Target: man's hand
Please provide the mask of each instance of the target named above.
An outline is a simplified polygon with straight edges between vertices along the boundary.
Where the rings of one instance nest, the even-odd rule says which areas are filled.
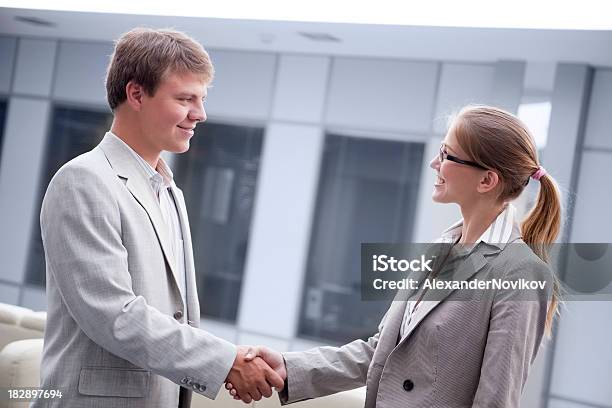
[[[236,358],[226,380],[226,384],[231,384],[234,391],[234,399],[241,399],[244,403],[249,403],[253,400],[258,401],[264,396],[269,398],[272,394],[271,386],[281,391],[284,386],[284,378],[273,369],[261,358],[257,358],[253,351],[257,349],[246,346],[238,346],[238,350]],[[253,350],[249,359],[245,358],[249,350]]]
[[[275,386],[278,392],[284,387],[284,381],[287,377],[287,372],[284,360],[281,353],[268,348],[264,346],[257,346],[253,347],[249,347],[245,354],[244,360],[247,362],[256,361],[258,356],[266,362],[269,366],[283,381],[283,385],[280,387]],[[226,388],[234,398],[234,399],[239,400],[241,399],[246,402],[244,396],[241,391],[228,377],[228,381],[226,383]],[[270,395],[266,395],[267,398]]]

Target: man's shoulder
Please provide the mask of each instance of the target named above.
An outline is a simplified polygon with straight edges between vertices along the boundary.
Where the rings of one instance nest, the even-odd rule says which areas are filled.
[[[74,191],[78,189],[81,193],[94,192],[101,190],[105,193],[112,189],[117,177],[113,171],[105,156],[103,151],[99,148],[95,148],[90,151],[76,157],[64,164],[55,174],[52,178],[47,188],[46,197],[50,192],[59,191],[61,196],[68,190]]]
[[[61,166],[52,178],[52,182],[66,178],[82,179],[83,178],[104,178],[113,174],[110,166],[102,150],[97,147],[72,159]]]

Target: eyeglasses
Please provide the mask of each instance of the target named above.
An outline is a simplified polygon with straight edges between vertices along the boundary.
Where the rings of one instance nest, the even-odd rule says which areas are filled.
[[[444,162],[444,160],[448,160],[457,163],[474,167],[485,170],[489,170],[487,168],[475,162],[471,161],[469,161],[457,158],[457,157],[444,152],[444,145],[443,143],[440,147],[439,152],[439,159],[440,163]]]

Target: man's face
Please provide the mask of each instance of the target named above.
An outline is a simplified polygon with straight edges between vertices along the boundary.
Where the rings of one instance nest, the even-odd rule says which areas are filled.
[[[198,122],[206,121],[206,115],[203,104],[205,98],[207,94],[207,83],[200,74],[188,73],[166,73],[153,96],[143,95],[141,111],[141,127],[148,144],[156,150],[177,153],[183,153],[189,149],[191,137]]]

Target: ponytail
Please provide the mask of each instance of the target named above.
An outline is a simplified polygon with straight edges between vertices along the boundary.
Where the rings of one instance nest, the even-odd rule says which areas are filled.
[[[561,203],[559,190],[555,181],[550,175],[544,174],[539,180],[540,184],[540,188],[535,206],[531,210],[522,224],[522,231],[523,239],[531,248],[537,256],[541,258],[544,262],[549,263],[549,247],[556,239],[559,233],[561,224]],[[552,298],[548,309],[545,326],[546,333],[550,336],[552,332],[552,326],[554,318],[558,313],[558,308],[560,296],[560,284],[558,278],[553,273],[553,285]]]

